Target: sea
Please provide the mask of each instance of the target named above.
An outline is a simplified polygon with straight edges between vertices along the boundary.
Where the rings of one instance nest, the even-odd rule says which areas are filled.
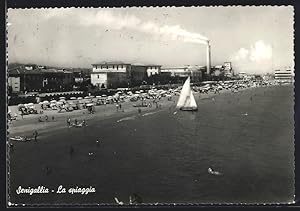
[[[10,202],[20,204],[51,205],[69,204],[78,205],[115,204],[115,197],[127,204],[131,194],[136,193],[141,197],[144,203],[155,204],[210,204],[245,203],[256,204],[291,203],[294,199],[294,93],[293,85],[252,88],[235,93],[230,92],[213,96],[203,94],[195,96],[199,110],[195,112],[185,112],[176,110],[175,105],[154,110],[104,120],[91,119],[86,128],[67,128],[46,136],[36,143],[17,143],[14,152],[10,153],[10,166],[9,197]],[[51,191],[47,194],[17,194],[16,190],[19,186],[32,188],[40,186],[46,187]],[[83,188],[94,187],[95,193],[84,194],[56,193],[57,189],[61,185],[67,190],[73,187]],[[209,174],[208,168],[218,171],[220,175]]]

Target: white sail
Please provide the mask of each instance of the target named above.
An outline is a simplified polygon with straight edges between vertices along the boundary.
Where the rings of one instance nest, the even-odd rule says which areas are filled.
[[[197,108],[197,106],[193,93],[191,89],[190,102],[189,107],[196,108]]]
[[[179,99],[177,105],[178,108],[182,108],[182,109],[186,108],[190,110],[191,109],[197,109],[197,105],[193,94],[190,85],[190,77],[188,77],[183,86],[181,91]]]
[[[181,92],[177,103],[177,107],[180,108],[184,106],[186,102],[187,97],[189,97],[191,91],[190,86],[190,77],[188,77],[183,86]]]

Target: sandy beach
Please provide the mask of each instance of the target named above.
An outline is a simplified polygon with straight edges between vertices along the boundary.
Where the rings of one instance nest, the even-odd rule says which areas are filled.
[[[19,115],[18,115],[17,119],[8,124],[10,136],[18,136],[22,135],[29,136],[36,130],[40,133],[39,134],[56,131],[55,130],[67,127],[67,120],[69,117],[73,123],[76,118],[80,122],[84,120],[88,121],[92,119],[106,120],[112,118],[119,117],[120,119],[133,114],[138,114],[138,108],[132,105],[136,103],[131,101],[127,100],[122,103],[122,109],[117,111],[116,104],[110,104],[95,106],[95,114],[90,114],[87,109],[73,110],[75,111],[69,112],[63,111],[62,113],[58,113],[58,111],[49,109],[43,110],[43,114],[34,114],[24,115],[23,118]],[[172,100],[168,101],[167,97],[162,97],[158,103],[161,106],[157,109],[154,103],[151,107],[140,107],[141,111],[141,115],[145,114],[145,113],[163,109],[175,109],[179,95],[172,95]],[[217,94],[210,92],[207,94],[202,94],[198,92],[194,93],[195,98],[204,100],[209,99],[214,96],[226,93],[231,92],[230,90],[222,90]],[[9,110],[13,113],[18,113],[17,106],[9,106]],[[39,112],[41,110],[41,106],[39,104],[35,104],[35,106]],[[40,116],[44,122],[37,122]],[[45,121],[46,114],[48,117],[48,121]],[[147,100],[146,103],[151,102],[151,100]],[[54,120],[51,118],[54,117]]]

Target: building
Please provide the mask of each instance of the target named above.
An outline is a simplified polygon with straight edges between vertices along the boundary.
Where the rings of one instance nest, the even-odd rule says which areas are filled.
[[[16,77],[18,76],[14,77],[12,76],[8,78],[8,85],[10,88],[12,93],[19,93],[21,91],[20,82],[20,77]]]
[[[161,74],[170,74],[171,77],[187,78],[189,75],[191,78],[191,82],[198,82],[202,81],[202,76],[203,72],[201,71],[201,67],[196,66],[192,66],[186,65],[188,66],[180,67],[165,67],[161,68]]]
[[[127,87],[130,85],[131,73],[131,65],[126,63],[119,62],[109,63],[103,62],[105,63],[92,64],[91,81],[92,84],[97,87],[104,89],[104,88],[123,87]]]
[[[223,69],[224,67],[224,72],[226,77],[232,77],[233,75],[233,71],[231,62],[224,62]]]
[[[91,81],[93,85],[103,89],[110,88],[121,88],[139,86],[143,84],[147,79],[147,77],[160,73],[160,67],[162,66],[156,65],[132,64],[128,63],[118,62],[101,62],[103,63],[92,64]]]
[[[159,65],[148,65],[147,68],[147,76],[149,77],[153,75],[157,75],[161,73],[161,66]]]
[[[62,69],[56,69],[52,68],[48,69],[43,66],[38,66],[34,64],[29,64],[27,65],[21,65],[15,66],[11,68],[8,68],[8,84],[12,92],[12,93],[29,92],[34,92],[57,91],[68,91],[71,89],[73,82],[73,73]]]
[[[276,70],[275,73],[275,80],[282,82],[292,82],[294,79],[293,73],[290,67],[289,67],[284,70]]]

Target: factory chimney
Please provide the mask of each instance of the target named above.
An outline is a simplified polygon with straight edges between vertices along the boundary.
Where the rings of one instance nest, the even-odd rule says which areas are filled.
[[[211,51],[209,41],[207,41],[207,66],[206,64],[207,68],[207,74],[209,75],[210,74],[211,66]]]

